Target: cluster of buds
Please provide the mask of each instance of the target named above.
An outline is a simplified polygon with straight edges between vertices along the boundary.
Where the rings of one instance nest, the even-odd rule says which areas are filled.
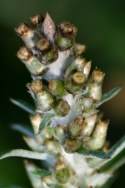
[[[77,28],[72,24],[68,22],[63,22],[56,27],[48,13],[45,17],[38,15],[32,17],[30,25],[22,23],[16,30],[17,34],[21,37],[25,44],[25,47],[21,47],[17,54],[18,58],[24,63],[34,79],[31,83],[27,84],[28,90],[34,100],[36,107],[35,115],[32,115],[30,119],[33,126],[34,132],[37,136],[38,140],[43,144],[48,152],[60,153],[60,149],[57,142],[60,142],[67,152],[74,152],[82,147],[91,150],[98,150],[102,149],[105,143],[108,122],[101,120],[96,110],[96,102],[101,100],[102,94],[102,86],[105,74],[98,69],[93,70],[91,75],[91,61],[87,61],[83,56],[86,46],[75,42],[75,38],[77,33]],[[43,128],[41,133],[40,131],[40,127],[46,113],[52,110],[54,115],[52,116],[62,117],[66,118],[71,113],[73,106],[73,99],[77,94],[81,95],[79,99],[81,114],[75,117],[66,125],[59,123],[52,133],[47,127]],[[64,72],[65,75],[59,74],[59,77],[51,78],[51,74],[59,71]],[[43,77],[48,71],[50,77]],[[69,53],[67,57],[65,53]],[[91,114],[86,116],[83,114],[90,114]],[[73,97],[68,98],[69,95]],[[51,120],[49,124],[51,127]],[[85,95],[81,94],[85,92]]]
[[[52,155],[54,159],[54,162],[48,159],[46,166],[50,174],[43,177],[42,174],[39,180],[40,186],[36,186],[33,181],[34,188],[47,188],[51,187],[58,188],[94,187],[88,182],[87,186],[83,185],[82,178],[86,178],[87,173],[87,177],[90,171],[89,169],[86,173],[84,167],[79,171],[76,166],[75,161],[78,161],[79,169],[81,164],[90,169],[87,159],[81,156],[81,151],[92,152],[98,151],[107,152],[107,143],[106,139],[109,122],[108,120],[104,120],[101,114],[97,108],[102,99],[102,89],[105,73],[98,69],[91,70],[91,66],[92,62],[85,59],[84,54],[86,47],[82,44],[76,42],[77,28],[69,22],[63,22],[56,26],[48,13],[44,16],[38,15],[32,17],[29,24],[20,24],[16,31],[26,45],[20,48],[17,54],[18,58],[24,63],[33,78],[32,82],[27,84],[28,91],[31,95],[34,101],[36,107],[34,113],[30,115],[30,119],[34,133],[34,138],[23,137],[24,139],[31,149],[35,151],[45,153],[45,156]],[[29,168],[37,168],[27,163],[26,168],[29,174]]]

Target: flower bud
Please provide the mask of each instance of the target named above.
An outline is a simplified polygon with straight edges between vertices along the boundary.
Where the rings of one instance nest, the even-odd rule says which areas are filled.
[[[73,43],[72,39],[68,38],[69,37],[64,37],[60,35],[59,34],[56,38],[56,43],[59,49],[61,50],[65,50],[72,47]]]
[[[58,114],[62,115],[63,116],[67,115],[70,110],[70,107],[67,101],[63,100],[61,100],[57,106],[56,110]]]
[[[31,22],[34,26],[38,25],[38,24],[43,22],[44,18],[42,15],[37,15],[33,16],[30,18]]]
[[[88,112],[92,111],[94,104],[93,103],[93,99],[89,97],[81,97],[79,100],[80,109],[82,110],[84,114],[88,113]]]
[[[37,113],[34,115],[30,116],[30,118],[35,135],[36,133],[37,135],[39,131],[39,127],[42,121],[42,115],[38,113]]]
[[[79,71],[82,71],[85,65],[86,61],[86,59],[84,58],[78,57],[75,59],[75,63]]]
[[[84,51],[85,53],[86,47],[85,45],[76,43],[74,46],[74,51],[76,56],[80,56]]]
[[[73,152],[77,151],[80,147],[81,146],[81,142],[77,139],[67,139],[66,141],[65,139],[64,147],[67,152]]]
[[[32,53],[25,47],[21,47],[17,53],[17,57],[22,61],[27,61],[32,57]]]
[[[84,124],[83,117],[81,116],[77,117],[69,126],[69,131],[72,137],[74,137],[80,135],[81,130],[82,131]]]
[[[57,60],[58,56],[58,51],[55,49],[51,49],[45,53],[42,57],[42,62],[43,64],[47,64]]]
[[[46,140],[44,144],[45,144],[46,147],[49,152],[57,154],[58,152],[59,154],[60,148],[59,142],[52,140]]]
[[[19,25],[15,30],[16,31],[18,35],[22,37],[22,36],[26,36],[28,32],[31,32],[31,30],[29,26],[27,24],[23,23]]]
[[[36,102],[37,112],[41,112],[48,111],[51,107],[54,101],[52,96],[46,91],[42,91],[38,93],[37,92],[36,98]]]
[[[62,167],[62,165],[59,167],[57,167],[55,175],[56,177],[56,179],[59,183],[63,184],[67,183],[68,179],[69,181],[70,175],[70,169],[69,171],[68,167]]]
[[[56,138],[59,142],[63,142],[65,137],[65,131],[63,126],[58,126],[55,128],[54,134],[55,140]]]
[[[92,73],[92,80],[97,83],[102,83],[104,79],[105,73],[101,72],[103,71],[98,70],[94,70]]]
[[[76,35],[77,31],[77,29],[74,25],[69,22],[64,22],[59,25],[59,30],[60,30],[62,34],[67,35],[72,35],[70,36],[75,35]]]
[[[32,28],[31,28],[26,24],[22,23],[20,26],[15,29],[17,33],[22,39],[25,43],[27,47],[31,49],[31,48],[35,47],[36,40],[37,42],[39,39],[38,35],[36,34]]]
[[[36,44],[37,49],[38,49],[43,52],[44,51],[48,50],[50,48],[50,44],[48,40],[46,39],[48,38],[41,38]]]
[[[32,83],[27,84],[27,86],[30,90],[31,89],[32,92],[36,94],[42,91],[43,87],[42,80],[33,80]]]
[[[100,101],[102,96],[102,85],[100,84],[94,83],[90,83],[89,86],[89,95],[92,99],[93,97],[93,100],[98,101]]]
[[[45,67],[44,65],[40,63],[38,59],[32,55],[32,54],[26,47],[22,47],[17,53],[17,57],[22,61],[30,72],[31,74],[36,75],[40,75],[43,71],[44,69],[45,71]]]
[[[89,137],[92,133],[94,129],[97,118],[97,114],[94,114],[90,116],[85,118],[84,123],[84,128],[82,130],[81,134],[83,137],[84,140],[84,137]]]
[[[107,132],[109,121],[104,121],[100,120],[96,126],[96,127],[93,133],[92,137],[90,137],[90,138],[85,144],[85,146],[88,148],[86,149],[93,150],[97,150],[102,149],[104,145],[106,140]]]
[[[40,131],[41,142],[43,145],[45,141],[46,143],[46,140],[52,140],[54,135],[54,131],[52,127],[44,127],[44,129],[42,129],[41,133]]]
[[[83,84],[85,81],[86,80],[84,74],[81,72],[77,72],[72,75],[72,80],[73,80],[75,84]]]
[[[53,95],[58,96],[63,96],[65,91],[63,81],[59,80],[49,80],[49,85],[48,86],[49,90]]]

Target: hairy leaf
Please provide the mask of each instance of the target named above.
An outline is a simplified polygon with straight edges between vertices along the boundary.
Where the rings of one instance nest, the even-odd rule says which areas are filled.
[[[38,167],[32,163],[27,161],[25,161],[25,165],[26,171],[30,180],[31,180],[32,186],[35,188],[44,188],[41,177],[40,176],[36,176],[33,172],[38,170]]]
[[[22,149],[16,149],[14,150],[13,150],[7,153],[3,154],[0,158],[0,160],[10,157],[19,157],[32,159],[41,160],[46,160],[47,161],[52,159],[53,157],[50,155],[46,153],[42,153],[34,152]]]
[[[121,90],[121,87],[116,87],[111,90],[104,94],[103,95],[101,101],[97,103],[97,107],[98,107],[104,103],[110,100],[117,95],[118,95]]]
[[[31,114],[34,114],[34,107],[25,101],[24,101],[20,99],[16,100],[14,99],[10,99],[11,102],[15,105],[19,107],[25,111]]]
[[[42,119],[42,121],[39,128],[39,133],[44,127],[48,126],[48,125],[51,121],[52,116],[53,118],[53,113],[47,113],[49,114],[45,114]]]
[[[12,130],[13,129],[29,137],[34,137],[34,135],[32,129],[26,126],[27,125],[13,124],[12,126]]]
[[[107,154],[109,158],[110,159],[105,160],[101,163],[100,164],[97,169],[97,170],[101,171],[105,171],[104,170],[113,172],[114,171],[121,167],[124,163],[125,165],[125,156],[124,158],[125,154],[125,136],[117,142],[110,150]]]
[[[49,170],[43,169],[36,169],[38,170],[34,170],[32,173],[35,175],[40,176],[42,177],[51,175],[51,172],[47,171]]]

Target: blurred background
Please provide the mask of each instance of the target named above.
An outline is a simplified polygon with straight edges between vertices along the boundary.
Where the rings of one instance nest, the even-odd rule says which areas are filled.
[[[21,98],[26,100],[30,100],[25,87],[26,83],[30,81],[30,76],[24,66],[16,57],[16,52],[22,43],[20,39],[15,35],[14,29],[20,22],[25,21],[31,16],[40,13],[44,13],[48,11],[57,23],[63,21],[68,20],[72,22],[77,26],[79,30],[77,39],[78,41],[87,45],[86,58],[93,60],[93,67],[99,67],[106,72],[106,77],[104,85],[104,91],[108,90],[115,86],[123,86],[123,91],[118,96],[105,104],[102,108],[106,117],[110,119],[110,124],[108,136],[111,144],[115,143],[125,132],[125,54],[125,1],[121,0],[117,1],[113,0],[107,0],[103,1],[97,0],[92,1],[90,0],[30,0],[0,0],[0,153],[14,148],[26,148],[26,147],[20,134],[11,129],[11,124],[19,122],[30,123],[26,114],[14,106],[9,102],[9,98]],[[0,162],[0,188],[10,187],[14,184],[16,188],[20,187],[25,188],[31,188],[30,184],[25,172],[22,159],[11,158]],[[112,187],[115,188],[125,186],[124,176],[125,170],[125,166],[123,166],[118,173],[118,179],[114,183]]]

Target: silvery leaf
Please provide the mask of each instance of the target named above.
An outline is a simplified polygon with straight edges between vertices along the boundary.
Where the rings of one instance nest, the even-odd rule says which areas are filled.
[[[104,103],[110,100],[117,95],[118,95],[121,90],[121,87],[116,87],[106,93],[105,94],[104,93],[100,102],[98,102],[96,106],[98,107]]]
[[[25,111],[31,114],[34,114],[34,110],[35,111],[33,106],[25,101],[24,101],[20,99],[16,100],[11,98],[10,101],[15,105],[19,107]]]

